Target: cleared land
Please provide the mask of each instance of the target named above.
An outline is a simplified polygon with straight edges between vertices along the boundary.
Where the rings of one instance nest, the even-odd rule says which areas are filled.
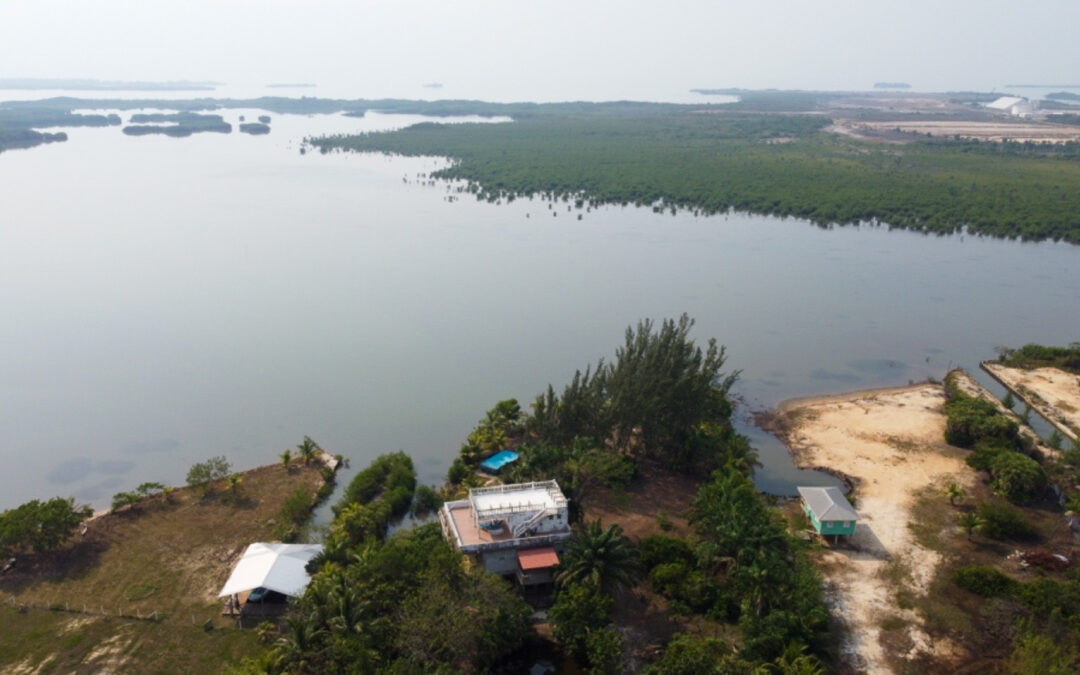
[[[279,464],[242,473],[243,481],[235,495],[230,494],[222,481],[209,493],[187,488],[146,500],[137,507],[96,517],[62,549],[49,554],[20,556],[16,569],[0,578],[0,593],[6,605],[0,606],[0,670],[7,672],[175,672],[179,663],[191,672],[213,672],[258,650],[255,633],[236,630],[233,621],[221,615],[222,604],[216,596],[246,545],[254,541],[272,541],[279,513],[287,498],[299,488],[314,494],[322,484],[321,462],[305,466],[297,462],[288,471]],[[137,619],[156,613],[156,622]]]
[[[773,425],[791,449],[799,467],[827,469],[842,474],[852,482],[861,519],[853,538],[823,552],[820,563],[827,578],[829,600],[835,617],[847,628],[840,655],[857,671],[889,672],[890,656],[908,660],[923,658],[948,658],[957,648],[948,640],[932,640],[923,630],[920,616],[896,601],[899,589],[919,597],[926,594],[942,555],[919,544],[912,532],[912,510],[921,495],[952,480],[970,487],[975,481],[975,474],[963,461],[964,452],[944,444],[944,392],[940,385],[925,384],[902,388],[878,390],[785,402],[778,410]],[[902,625],[903,640],[883,641],[883,626]],[[901,643],[906,654],[887,654],[887,645]]]
[[[905,134],[943,138],[961,138],[971,140],[995,142],[1008,141],[1042,143],[1066,143],[1080,140],[1080,126],[1032,122],[953,120],[931,120],[915,121],[899,119],[892,121],[868,121],[838,118],[829,130],[852,136],[875,140],[896,132]]]
[[[1010,367],[994,362],[984,362],[982,367],[1059,429],[1068,439],[1076,439],[1080,434],[1080,376],[1052,367],[1026,369]]]

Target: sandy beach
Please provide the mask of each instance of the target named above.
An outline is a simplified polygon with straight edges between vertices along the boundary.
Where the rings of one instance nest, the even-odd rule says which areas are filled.
[[[984,369],[1054,425],[1068,439],[1076,439],[1080,434],[1080,377],[1059,369],[1048,367],[1029,370],[1004,366],[999,363],[987,361],[981,364]]]
[[[923,652],[945,657],[956,651],[951,643],[931,640],[921,629],[921,619],[913,611],[898,608],[895,595],[898,574],[902,575],[905,588],[917,594],[925,594],[941,556],[918,545],[910,531],[911,509],[918,495],[930,488],[939,489],[952,480],[969,487],[977,476],[963,461],[962,452],[945,444],[944,388],[937,384],[922,384],[906,387],[865,391],[833,396],[786,401],[779,406],[774,422],[775,430],[789,446],[799,467],[824,469],[843,475],[853,486],[860,519],[855,535],[826,552],[821,563],[827,579],[827,595],[832,612],[848,629],[842,645],[842,655],[853,669],[863,672],[891,672],[881,640],[883,621],[901,619],[908,627],[908,643],[914,645],[906,658]]]

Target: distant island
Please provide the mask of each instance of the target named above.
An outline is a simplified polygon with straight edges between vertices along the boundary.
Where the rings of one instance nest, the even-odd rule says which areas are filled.
[[[422,85],[424,88],[437,89],[441,89],[443,85],[438,82],[433,82]]]
[[[877,89],[911,89],[911,84],[904,82],[876,82],[873,86]]]
[[[44,90],[57,89],[91,91],[211,91],[224,83],[207,81],[185,81],[149,82],[137,81],[131,82],[82,79],[4,78],[0,78],[0,90]]]
[[[1046,95],[1046,98],[1067,101],[1080,101],[1080,94],[1061,91],[1063,92],[1053,92]]]
[[[239,128],[240,132],[255,135],[264,135],[270,133],[270,128],[268,124],[263,123],[240,123]]]
[[[223,117],[219,115],[209,115],[186,112],[179,113],[167,113],[133,114],[130,120],[133,124],[122,129],[124,134],[134,136],[160,134],[175,137],[186,137],[196,133],[204,132],[231,133],[232,125],[224,121]]]
[[[1080,84],[1006,84],[1005,87],[1016,88],[1051,88],[1072,89],[1076,89],[1080,88]]]
[[[268,88],[313,88],[318,85],[311,83],[273,83],[265,85]]]

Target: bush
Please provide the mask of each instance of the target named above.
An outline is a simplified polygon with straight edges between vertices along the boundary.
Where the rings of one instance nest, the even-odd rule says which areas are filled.
[[[980,398],[970,396],[951,383],[947,388],[948,400],[945,407],[947,418],[945,437],[948,444],[963,448],[972,448],[982,441],[1005,441],[1010,448],[1015,446],[1019,428],[1013,420],[1001,414],[993,404]]]
[[[367,504],[381,497],[390,501],[393,511],[398,514],[404,513],[412,502],[412,494],[416,484],[415,472],[411,457],[400,451],[379,456],[366,468],[355,476],[346,488],[343,497],[333,510],[338,513],[351,503]]]
[[[1036,531],[1019,510],[1007,504],[999,502],[987,502],[979,506],[980,529],[983,534],[993,539],[1028,539],[1035,536]]]
[[[200,486],[204,486],[213,481],[221,479],[229,475],[231,468],[229,463],[224,456],[218,456],[195,464],[190,467],[186,480],[187,484],[192,487]]]
[[[683,582],[688,574],[688,569],[685,563],[681,562],[661,563],[654,567],[649,575],[650,583],[657,592],[663,595],[671,597],[679,597]]]
[[[1006,444],[999,442],[980,442],[965,460],[968,465],[977,470],[990,472],[993,463],[1001,453],[1015,453],[1014,449]]]
[[[962,588],[977,595],[984,597],[999,597],[1011,595],[1018,584],[1012,579],[993,567],[982,565],[967,565],[959,568],[953,572],[953,581]]]
[[[1037,616],[1047,617],[1056,609],[1065,617],[1076,616],[1080,611],[1080,584],[1074,581],[1066,582],[1060,582],[1050,579],[1042,578],[1024,584],[1017,590],[1017,595]]]
[[[1034,460],[1017,452],[999,453],[991,462],[990,470],[993,477],[993,485],[996,491],[1015,503],[1023,503],[1039,497],[1044,493],[1048,482],[1045,470]]]
[[[653,535],[640,540],[638,547],[645,570],[651,570],[659,564],[680,562],[687,566],[693,565],[694,559],[694,554],[689,544],[685,540],[664,535]]]
[[[455,458],[448,470],[447,476],[447,480],[450,484],[457,485],[463,482],[473,472],[463,458],[459,456]]]
[[[56,497],[45,502],[33,500],[17,507],[0,513],[0,553],[5,557],[14,551],[25,548],[30,548],[37,552],[43,552],[57,548],[67,540],[81,522],[92,514],[92,509],[88,506],[76,506],[73,499]]]
[[[419,485],[415,491],[412,507],[412,511],[415,515],[422,516],[437,510],[441,507],[443,501],[435,489],[427,485]]]
[[[585,583],[573,583],[559,591],[554,603],[548,613],[552,623],[554,638],[569,653],[580,659],[586,657],[588,637],[591,633],[604,627],[610,622],[612,599],[598,590],[593,585]]]
[[[299,486],[288,498],[283,505],[280,511],[280,517],[282,521],[298,526],[303,525],[309,517],[314,504],[314,500],[308,489]]]

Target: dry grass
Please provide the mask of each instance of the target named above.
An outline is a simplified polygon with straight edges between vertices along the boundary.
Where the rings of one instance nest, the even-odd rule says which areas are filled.
[[[32,606],[51,606],[89,614],[32,611],[20,615],[5,607],[14,617],[3,621],[5,638],[0,638],[0,669],[12,668],[26,658],[38,663],[65,654],[63,646],[49,646],[56,633],[82,620],[88,624],[71,632],[81,634],[91,629],[115,642],[116,653],[126,668],[144,669],[141,655],[151,657],[154,649],[142,650],[148,641],[174,643],[179,653],[204,643],[228,643],[227,653],[255,644],[248,636],[206,641],[202,625],[209,620],[220,629],[232,624],[220,615],[222,605],[216,595],[249,542],[272,540],[278,514],[287,497],[300,487],[316,492],[322,483],[319,465],[296,465],[288,472],[279,465],[245,472],[238,496],[227,495],[223,484],[208,492],[186,488],[144,501],[137,509],[112,513],[90,520],[86,531],[60,550],[49,554],[21,556],[16,570],[0,579],[0,591],[5,601]],[[117,614],[146,616],[156,612],[161,622],[134,621],[114,618]],[[111,663],[83,649],[74,649],[73,657]],[[94,671],[111,669],[107,666],[87,668]],[[20,635],[16,644],[2,644]]]
[[[635,540],[657,534],[685,537],[690,531],[688,511],[699,484],[698,477],[668,472],[656,466],[646,466],[633,486],[623,491],[597,487],[587,494],[583,504],[585,520],[601,519],[604,524],[619,524],[627,536]]]

